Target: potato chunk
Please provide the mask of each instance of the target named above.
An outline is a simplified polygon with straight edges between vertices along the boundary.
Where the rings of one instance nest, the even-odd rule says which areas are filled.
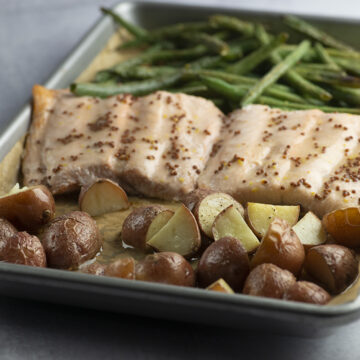
[[[319,286],[311,282],[305,281],[298,281],[286,290],[283,298],[286,300],[308,303],[323,305],[330,301],[331,297],[329,293]]]
[[[238,210],[233,206],[235,205],[231,205],[221,212],[216,218],[213,225],[212,230],[214,239],[218,240],[225,237],[231,237],[235,238],[240,241],[248,253],[254,251],[260,244],[257,238],[248,226]]]
[[[207,287],[206,290],[214,291],[219,292],[231,294],[235,293],[234,292],[224,279],[221,278],[219,279]]]
[[[92,216],[99,216],[108,213],[127,209],[130,205],[125,191],[116,183],[108,179],[99,179],[88,186],[82,188],[79,197],[79,206],[81,211],[85,211]]]
[[[257,203],[253,203],[249,202],[247,206],[247,220],[250,227],[256,235],[260,238],[264,236],[275,217],[285,220],[291,226],[295,225],[298,220],[299,215],[300,211],[300,206],[293,206],[273,205]]]
[[[293,226],[293,229],[296,234],[305,248],[305,249],[309,249],[311,247],[323,244],[326,240],[326,233],[322,224],[321,220],[315,215],[311,212],[308,212],[304,217]]]
[[[323,224],[326,230],[334,239],[338,244],[353,248],[360,247],[360,207],[349,207],[351,208],[339,209],[334,211],[327,214],[323,217]]]
[[[262,240],[260,245],[251,261],[251,267],[253,268],[263,263],[272,263],[282,268],[291,271],[295,276],[299,273],[302,267],[305,257],[305,253],[304,248],[297,236],[286,221],[278,218],[275,218],[269,227],[267,232]]]
[[[237,202],[234,198],[229,195],[225,193],[214,192],[206,195],[199,201],[195,207],[193,212],[198,222],[200,228],[205,235],[211,238],[213,237],[212,228],[214,222],[218,214],[220,213],[231,205],[233,205],[240,213],[242,215],[244,214],[244,210],[241,204]]]
[[[352,284],[356,278],[359,270],[358,268],[359,264],[354,252],[344,246],[333,244],[329,244],[325,245],[321,245],[311,248],[307,253],[304,265],[305,269],[310,276],[326,288],[331,293],[338,294],[345,290],[348,286]]]
[[[175,252],[184,256],[190,256],[198,250],[201,244],[201,238],[199,229],[196,220],[190,210],[183,205],[181,205],[165,225],[152,237],[146,243],[158,251]]]

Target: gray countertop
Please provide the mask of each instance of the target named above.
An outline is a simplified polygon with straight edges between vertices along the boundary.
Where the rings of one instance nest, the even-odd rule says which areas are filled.
[[[274,359],[300,359],[313,360],[342,359],[360,359],[360,320],[349,325],[339,328],[330,336],[323,338],[299,338],[226,329],[142,318],[8,298],[0,296],[0,359],[186,359]],[[32,84],[43,83],[56,68],[99,16],[98,6],[114,4],[115,0],[0,0],[0,125],[15,116],[19,109],[30,97]],[[269,9],[308,14],[312,13],[353,18],[358,17],[360,26],[360,2],[356,0],[344,0],[340,2],[323,1],[267,0],[238,1],[234,0],[207,0],[208,3],[218,3],[256,9]]]

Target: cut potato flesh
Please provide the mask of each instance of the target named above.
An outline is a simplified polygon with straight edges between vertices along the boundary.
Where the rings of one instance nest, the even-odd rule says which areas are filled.
[[[232,205],[243,215],[244,211],[242,205],[236,201],[233,197],[225,193],[213,193],[206,196],[199,202],[194,211],[196,217],[198,221],[200,228],[204,233],[207,236],[211,238],[213,237],[212,230],[212,226],[218,214],[220,213],[231,205]]]
[[[257,248],[260,243],[256,236],[251,230],[238,210],[232,205],[221,212],[216,218],[213,225],[212,230],[214,239],[218,240],[224,237],[233,237],[240,241],[245,248],[247,252],[251,252]]]
[[[166,225],[166,224],[174,214],[174,212],[170,210],[165,210],[161,212],[152,220],[152,221],[148,229],[146,236],[146,241],[148,241]]]
[[[111,212],[123,210],[129,208],[129,203],[128,198],[125,192],[119,185],[112,181],[107,179],[100,179],[88,187],[88,188],[81,192],[79,200],[80,209],[86,212],[92,216],[99,216]]]
[[[200,246],[201,242],[200,232],[196,220],[191,212],[183,204],[174,214],[170,219],[147,243],[150,246],[159,251],[175,252],[184,256],[188,256],[197,251]]]
[[[231,287],[227,284],[225,280],[221,278],[210,285],[206,288],[208,290],[220,292],[231,294],[235,293],[234,292]]]
[[[256,235],[261,238],[264,236],[274,218],[279,218],[285,220],[291,227],[297,223],[300,211],[300,206],[292,206],[274,205],[257,203],[253,203],[249,202],[247,206],[247,218],[249,225]]]
[[[321,221],[316,215],[309,211],[304,217],[293,226],[293,230],[297,235],[304,247],[307,248],[325,243],[326,239],[326,234]]]

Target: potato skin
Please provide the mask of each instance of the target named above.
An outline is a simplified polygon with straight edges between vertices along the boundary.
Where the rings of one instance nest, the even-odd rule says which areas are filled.
[[[360,207],[350,207],[352,208],[339,209],[324,215],[322,222],[326,230],[333,238],[338,244],[349,247],[353,248],[360,247]]]
[[[207,189],[202,189],[198,188],[187,194],[183,202],[186,207],[191,211],[193,211],[198,203],[204,198],[208,195],[214,193],[215,191]]]
[[[230,237],[224,237],[211,244],[204,252],[200,260],[197,274],[199,285],[205,288],[220,278],[223,278],[234,291],[241,291],[250,270],[249,259],[246,251],[242,244],[237,239]]]
[[[8,221],[6,219],[0,218],[0,243],[10,237],[17,233],[17,229]]]
[[[105,271],[107,267],[107,266],[98,262],[95,262],[91,264],[83,267],[80,270],[80,272],[84,273],[89,274],[100,276],[104,276],[105,275]]]
[[[0,217],[4,217],[14,225],[18,230],[25,230],[35,234],[41,227],[47,223],[54,217],[55,211],[55,201],[50,191],[44,185],[38,185],[27,190],[19,192],[0,199]]]
[[[346,247],[335,244],[328,244],[312,247],[307,253],[304,265],[304,267],[308,274],[317,282],[331,293],[338,294],[343,291],[354,282],[358,275],[359,269],[359,263],[354,252]],[[320,256],[326,263],[331,273],[333,280],[333,282],[323,276],[321,272],[318,271],[318,260]]]
[[[282,269],[277,266],[273,264],[266,263],[258,266],[252,270],[247,278],[243,289],[243,293],[249,295],[267,297],[281,299],[283,298],[285,293],[296,281],[296,279],[292,273],[286,270]]]
[[[321,287],[311,282],[305,281],[298,281],[286,290],[283,298],[286,300],[308,303],[323,305],[329,302],[331,298],[330,294]]]
[[[260,245],[251,261],[251,269],[263,263],[271,263],[276,265],[283,269],[291,271],[295,275],[299,274],[305,259],[305,252],[304,248],[296,234],[285,220],[276,217],[271,224]]]
[[[44,249],[39,239],[35,236],[29,234],[25,232],[19,232],[3,240],[0,247],[0,261],[4,261],[6,262],[25,265],[41,267],[46,267],[46,257]]]
[[[182,255],[172,252],[162,252],[147,255],[143,260],[138,262],[135,267],[135,272],[136,280],[155,282],[173,285],[186,286],[195,286],[195,274],[191,266]]]
[[[145,251],[150,248],[146,243],[146,235],[152,221],[160,212],[164,210],[161,206],[153,205],[148,206],[140,207],[133,211],[128,215],[124,221],[122,228],[121,237],[123,242],[140,250]]]
[[[134,280],[135,278],[135,262],[134,258],[130,257],[126,257],[128,258],[121,258],[116,260],[109,264],[105,270],[105,276],[108,276],[121,278],[130,280]]]
[[[94,257],[100,249],[102,244],[102,240],[96,223],[87,213],[79,211],[74,211],[56,218],[47,226],[42,235],[42,240],[46,254],[49,267],[65,269],[76,269],[84,262]]]

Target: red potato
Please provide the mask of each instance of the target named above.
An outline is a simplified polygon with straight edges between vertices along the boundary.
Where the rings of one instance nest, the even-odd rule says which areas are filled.
[[[108,213],[127,209],[130,205],[128,198],[124,190],[120,186],[110,179],[99,179],[91,184],[82,188],[79,197],[79,204],[80,210],[88,213],[92,216],[99,216]]]
[[[261,264],[252,270],[247,278],[243,289],[243,293],[249,295],[267,297],[273,298],[282,299],[287,290],[294,284],[296,283],[296,279],[292,273],[286,270],[280,268],[273,264]]]
[[[88,260],[93,258],[99,251],[102,244],[102,240],[96,223],[86,212],[74,211],[56,218],[47,226],[42,235],[42,241],[46,254],[49,267],[65,269],[77,269],[83,263]]]
[[[255,234],[260,238],[264,236],[268,229],[271,223],[275,218],[279,218],[285,220],[291,226],[295,225],[298,220],[300,209],[299,205],[294,206],[294,205],[289,206],[285,205],[272,205],[268,204],[256,203],[249,202],[247,205],[246,219],[250,227]]]
[[[194,215],[197,221],[202,232],[208,237],[213,238],[212,226],[216,218],[220,213],[231,205],[243,216],[244,212],[242,205],[229,195],[225,193],[217,192],[210,192],[202,197],[196,204],[193,210]]]
[[[2,241],[5,240],[10,237],[17,233],[17,229],[8,221],[5,219],[0,218],[0,245]]]
[[[324,216],[322,221],[324,226],[326,230],[333,238],[338,244],[349,247],[354,248],[360,247],[360,207],[350,207],[352,208],[339,209],[329,213]]]
[[[100,276],[104,276],[105,275],[105,271],[107,266],[98,262],[97,263],[96,261],[86,266],[82,266],[80,269],[80,272],[84,273],[89,274]]]
[[[229,237],[225,237],[214,242],[206,249],[201,258],[198,267],[198,279],[200,286],[204,287],[208,286],[220,278],[224,279],[234,291],[241,291],[246,278],[249,273],[249,259],[246,250],[243,246],[237,239]]]
[[[195,286],[195,274],[191,265],[187,262],[183,256],[173,252],[163,252],[148,255],[142,260],[137,263],[135,267],[136,280],[155,282],[173,285],[186,286]]]
[[[278,218],[275,218],[268,228],[267,232],[262,240],[260,245],[251,261],[251,269],[263,263],[271,263],[276,265],[283,269],[291,271],[294,275],[298,275],[301,269],[305,259],[305,253],[304,248],[297,236],[286,221]]]
[[[320,305],[324,305],[330,301],[331,297],[329,293],[319,286],[311,282],[305,281],[298,281],[286,290],[283,299],[288,300],[300,302],[316,304]]]
[[[44,249],[39,239],[35,236],[29,234],[25,232],[18,232],[7,238],[1,241],[0,252],[0,261],[4,261],[6,262],[25,265],[41,267],[46,267],[46,257]]]
[[[186,208],[183,204],[176,210],[174,214],[164,226],[153,236],[146,243],[157,251],[174,252],[186,257],[191,256],[197,252],[201,245],[201,238],[199,229],[195,218],[188,208]]]
[[[0,197],[0,217],[5,218],[19,230],[25,230],[32,233],[37,232],[40,228],[51,220],[55,213],[55,204],[53,196],[47,188],[42,185],[20,189],[15,189],[7,195]]]
[[[314,247],[309,250],[306,256],[304,267],[307,272],[314,280],[327,289],[330,293],[339,294],[354,282],[358,275],[359,269],[359,263],[354,252],[344,246],[333,244],[327,244]]]
[[[135,262],[134,258],[130,257],[126,257],[128,258],[124,258],[118,259],[109,264],[105,270],[105,276],[116,277],[130,280],[134,280],[135,278]]]
[[[174,212],[157,205],[151,205],[138,208],[132,211],[126,218],[123,223],[121,236],[124,243],[140,250],[145,251],[151,248],[147,243],[170,219],[173,216]]]
[[[213,283],[206,288],[206,290],[214,291],[219,292],[230,294],[234,294],[234,292],[224,279],[219,279]]]

